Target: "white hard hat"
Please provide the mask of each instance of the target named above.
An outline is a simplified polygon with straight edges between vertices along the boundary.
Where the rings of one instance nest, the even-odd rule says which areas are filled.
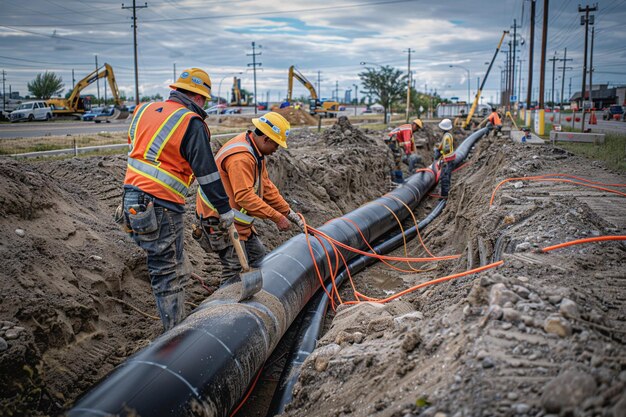
[[[453,127],[452,124],[451,120],[446,118],[447,119],[443,119],[439,124],[438,127],[443,130],[446,131],[452,130]]]

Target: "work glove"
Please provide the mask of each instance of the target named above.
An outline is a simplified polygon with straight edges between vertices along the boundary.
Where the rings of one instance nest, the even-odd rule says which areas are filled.
[[[292,210],[291,209],[289,213],[286,217],[293,223],[298,226],[298,227],[303,233],[305,230],[305,225],[300,216]]]
[[[231,211],[221,214],[220,213],[218,228],[223,231],[227,231],[230,226],[234,223],[235,213],[234,209],[229,210]]]
[[[277,226],[280,231],[286,231],[290,229],[291,225],[288,220],[287,217],[283,216],[281,216],[280,220],[277,222],[276,223]]]

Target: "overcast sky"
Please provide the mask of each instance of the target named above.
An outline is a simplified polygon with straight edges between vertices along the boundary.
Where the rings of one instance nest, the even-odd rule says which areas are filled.
[[[140,95],[168,94],[175,64],[178,73],[185,68],[194,66],[206,69],[213,81],[213,93],[228,97],[234,73],[241,72],[243,88],[253,90],[253,75],[248,64],[252,62],[252,41],[257,44],[262,71],[257,71],[257,91],[261,102],[269,91],[271,102],[286,95],[288,66],[295,65],[314,85],[321,70],[321,97],[330,97],[338,82],[339,96],[360,82],[358,75],[364,68],[359,62],[368,62],[370,66],[391,65],[407,72],[407,49],[412,48],[411,65],[418,90],[435,90],[444,97],[467,98],[467,68],[470,73],[470,94],[472,99],[477,89],[477,77],[483,77],[503,31],[512,29],[515,18],[522,41],[516,59],[522,59],[522,98],[527,92],[530,0],[317,0],[265,0],[147,0],[147,8],[137,9],[139,80]],[[112,64],[121,93],[134,97],[132,10],[122,8],[122,1],[36,0],[0,0],[0,70],[5,70],[5,89],[27,94],[26,83],[45,70],[61,75],[67,90],[72,86],[72,68],[78,81],[94,69],[96,55],[99,64]],[[599,0],[595,20],[594,70],[593,83],[626,84],[626,0]],[[579,1],[552,0],[550,4],[547,57],[562,56],[567,47],[568,67],[565,78],[565,93],[578,91],[582,80],[584,29],[580,24]],[[482,95],[489,102],[497,96],[506,53],[499,53]],[[543,0],[537,0],[536,12],[534,89],[538,90]],[[546,93],[552,85],[552,62],[548,62],[546,72]],[[309,93],[296,83],[295,96]],[[556,85],[560,93],[561,75],[558,70]],[[95,83],[83,92],[96,93]],[[132,0],[124,0],[124,6],[132,6]]]

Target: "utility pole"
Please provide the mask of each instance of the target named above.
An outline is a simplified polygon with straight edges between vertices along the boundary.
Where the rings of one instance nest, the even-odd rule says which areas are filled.
[[[318,74],[317,81],[317,90],[318,98],[321,98],[321,71],[318,70],[317,73]]]
[[[564,95],[565,75],[565,71],[567,68],[571,68],[572,67],[567,67],[567,61],[572,61],[572,59],[568,59],[567,56],[567,48],[565,48],[564,51],[564,58],[560,61],[563,61],[563,66],[564,67],[558,68],[563,70],[562,75],[561,97],[560,104],[560,111],[562,114],[563,108]],[[570,98],[571,96],[571,76],[570,78]]]
[[[410,101],[411,83],[411,53],[416,51],[409,48],[407,50],[403,51],[408,53],[407,70],[408,78],[407,76],[408,81],[407,88],[406,114],[406,121],[408,124],[409,118]]]
[[[176,82],[177,78],[176,73],[176,63],[173,63],[173,82]]]
[[[100,101],[100,97],[99,82],[99,78],[97,77],[98,69],[98,62],[97,55],[95,55],[95,64],[96,78],[97,92],[97,96],[98,104]]]
[[[544,134],[545,113],[544,106],[545,82],[546,51],[547,43],[548,30],[549,0],[544,0],[543,17],[542,40],[541,60],[540,71],[539,104],[539,128],[537,133],[540,135]]]
[[[336,81],[335,93],[336,101],[339,102],[338,89],[338,81]]]
[[[254,109],[256,115],[258,110],[257,107],[257,91],[256,70],[257,66],[262,66],[262,63],[256,63],[256,56],[262,55],[262,51],[257,53],[255,47],[256,47],[255,42],[252,42],[252,50],[253,50],[252,54],[247,54],[247,56],[252,56],[253,62],[247,64],[248,67],[252,66],[253,68],[254,91]],[[261,48],[261,45],[258,46]]]
[[[72,69],[72,89],[76,88],[75,87],[75,80],[74,69]]]
[[[531,108],[532,95],[533,83],[533,66],[534,46],[535,14],[535,6],[536,0],[531,0],[530,23],[530,33],[529,56],[528,54],[529,62],[529,71],[528,78],[527,91],[526,108],[529,109]]]
[[[357,114],[357,110],[359,102],[358,101],[358,85],[354,84],[353,85],[355,89],[355,117]]]
[[[593,56],[594,44],[595,26],[592,27],[591,43],[590,54],[589,75],[589,100],[591,103],[591,109],[595,108],[595,106],[593,102],[592,93],[593,88],[592,77],[594,69],[593,66]]]
[[[552,62],[552,78],[551,99],[551,105],[552,113],[554,110],[554,100],[555,90],[554,85],[555,81],[556,61],[558,61],[561,59],[557,58],[557,53],[556,50],[553,57],[548,60]]]
[[[519,68],[519,72],[518,91],[518,102],[521,103],[522,103],[521,95],[522,93],[522,69],[524,60],[519,60],[518,58]]]
[[[134,0],[132,6],[125,6],[122,3],[122,9],[132,9],[133,14],[132,14],[134,42],[134,64],[135,86],[135,104],[139,106],[140,100],[138,86],[139,86],[138,77],[138,70],[137,47],[137,22],[136,9],[140,9],[148,7],[146,2],[143,6],[136,6],[136,1]]]
[[[583,111],[581,129],[584,133],[585,114],[584,109],[584,103],[586,88],[587,65],[588,37],[588,30],[589,24],[594,25],[594,15],[590,16],[590,12],[598,11],[597,2],[592,8],[588,5],[583,8],[579,5],[578,10],[579,13],[585,13],[585,15],[581,17],[581,25],[585,26],[584,52],[583,73],[582,77],[581,98],[581,107]]]
[[[7,110],[6,109],[6,94],[5,89],[6,71],[4,70],[2,70],[2,84],[3,102],[3,111]]]
[[[517,19],[514,19],[513,32],[513,47],[512,66],[511,81],[512,91],[511,96],[515,96],[515,77],[516,55],[517,44],[516,31],[517,27],[516,20]]]

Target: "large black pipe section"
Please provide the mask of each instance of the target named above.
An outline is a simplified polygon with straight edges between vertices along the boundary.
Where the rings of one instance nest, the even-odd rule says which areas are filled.
[[[269,417],[283,413],[287,404],[293,400],[293,389],[299,377],[302,364],[315,348],[321,333],[329,301],[325,292],[320,289],[306,306],[300,327],[296,335],[295,342],[287,359],[286,365],[281,374],[277,389],[273,397],[267,416]],[[386,254],[403,245],[405,240],[410,242],[417,234],[417,230],[421,230],[440,214],[446,204],[446,200],[440,200],[438,204],[425,219],[418,223],[417,227],[413,226],[374,247],[374,253],[381,254]],[[365,255],[360,255],[349,262],[348,267],[343,269],[336,277],[335,285],[338,289],[348,275],[347,271],[354,275],[378,261],[379,259]],[[332,291],[332,283],[326,285],[327,293]]]
[[[337,260],[329,242],[310,239],[313,260],[304,234],[300,234],[289,240],[267,256],[261,268],[264,278],[263,290],[247,302],[237,302],[241,287],[239,283],[230,285],[215,292],[179,325],[159,337],[155,341],[120,365],[77,402],[67,415],[71,417],[82,416],[130,416],[141,417],[178,416],[226,416],[242,398],[248,386],[289,326],[320,286],[316,273],[316,267],[326,280],[330,276],[327,257],[333,266]],[[388,194],[343,216],[356,223],[368,241],[373,241],[397,227],[396,221],[384,206],[391,208],[401,220],[409,216],[409,210],[395,198],[403,202],[412,210],[436,182],[431,172],[421,172],[410,177],[407,183]],[[353,224],[340,219],[336,219],[320,227],[321,231],[340,242],[362,249],[366,246]],[[481,129],[469,137],[457,149],[458,155],[466,155],[473,143],[485,133],[486,129]],[[356,254],[345,250],[340,250],[347,260],[354,258]]]

